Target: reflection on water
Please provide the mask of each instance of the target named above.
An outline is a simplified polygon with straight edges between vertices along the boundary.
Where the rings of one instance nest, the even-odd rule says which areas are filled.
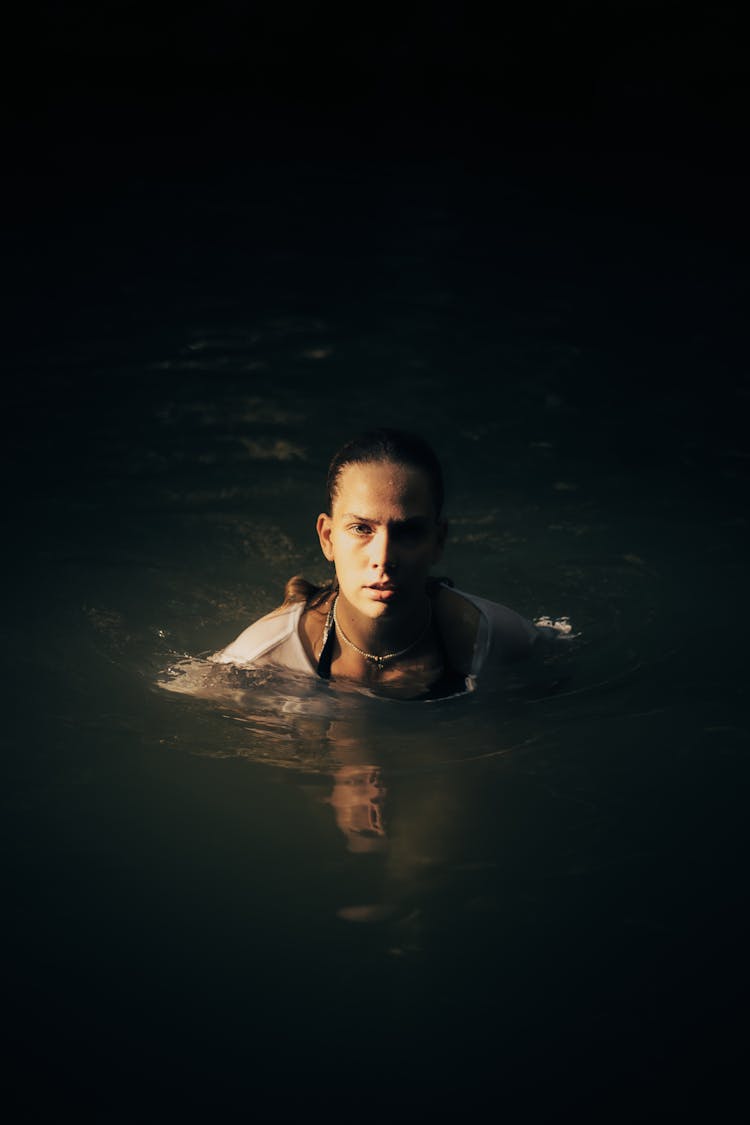
[[[442,784],[441,776],[460,764],[509,754],[513,747],[497,744],[497,708],[491,709],[482,723],[472,707],[472,695],[430,703],[407,704],[381,699],[351,685],[332,684],[271,667],[247,669],[191,659],[174,662],[159,682],[159,687],[215,711],[235,729],[229,744],[224,740],[220,752],[209,746],[193,747],[195,753],[212,756],[234,755],[264,766],[291,771],[302,779],[314,775],[316,784],[302,786],[312,801],[329,809],[344,851],[369,864],[378,863],[377,878],[370,866],[357,893],[370,892],[366,901],[339,902],[336,916],[350,922],[394,922],[400,930],[407,915],[416,923],[421,892],[428,874],[451,860],[450,841],[461,837],[457,820],[461,806],[457,794]],[[464,785],[460,787],[467,805],[459,815],[465,815],[473,799]]]
[[[370,853],[381,852],[387,847],[386,818],[386,800],[388,791],[385,786],[381,768],[371,764],[342,766],[333,774],[333,789],[327,800],[334,810],[337,826],[345,836],[347,849],[355,853]]]
[[[323,838],[335,826],[338,854],[347,854],[355,866],[338,888],[333,913],[346,922],[385,924],[384,947],[394,953],[423,948],[423,921],[451,884],[467,880],[474,885],[466,910],[493,913],[497,908],[495,844],[475,837],[476,825],[484,824],[492,842],[497,834],[497,766],[507,762],[511,775],[554,776],[555,801],[579,802],[555,760],[555,733],[566,720],[581,720],[580,702],[571,708],[569,696],[587,691],[612,719],[621,718],[623,676],[569,690],[577,655],[574,647],[554,647],[509,671],[505,681],[473,694],[439,701],[407,703],[381,699],[353,685],[332,683],[274,668],[240,668],[198,659],[174,660],[157,683],[180,708],[181,727],[190,729],[184,713],[211,718],[209,742],[183,732],[173,745],[179,751],[216,759],[236,758],[266,770],[282,770],[316,808],[328,814],[328,830],[321,821]],[[587,817],[597,817],[596,801],[581,803]]]

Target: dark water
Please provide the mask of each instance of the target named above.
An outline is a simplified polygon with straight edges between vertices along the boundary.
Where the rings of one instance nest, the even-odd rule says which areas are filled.
[[[627,1106],[677,1108],[707,1097],[715,1107],[735,1089],[744,1049],[747,749],[743,599],[748,391],[738,320],[743,273],[715,184],[708,211],[677,191],[682,175],[615,157],[563,174],[551,152],[501,162],[347,158],[208,160],[205,152],[168,171],[154,143],[150,173],[122,157],[77,165],[38,219],[27,217],[11,238],[10,333],[5,418],[8,589],[2,671],[8,693],[3,803],[8,1056],[22,1107],[89,1105],[102,1120],[145,1107],[252,1106],[262,1093],[340,1109],[459,1106],[592,1107],[606,1120]],[[290,573],[325,574],[313,533],[327,457],[350,432],[373,422],[409,426],[431,438],[446,463],[452,536],[443,568],[461,587],[535,615],[569,616],[578,636],[563,652],[467,699],[420,705],[389,704],[265,676],[228,681],[213,700],[165,691],[159,683],[275,605]]]

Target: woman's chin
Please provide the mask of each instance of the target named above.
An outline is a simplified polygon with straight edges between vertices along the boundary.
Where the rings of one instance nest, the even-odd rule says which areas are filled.
[[[357,609],[364,615],[373,620],[378,620],[384,617],[392,615],[395,605],[393,599],[388,601],[365,598],[360,598],[355,604]]]

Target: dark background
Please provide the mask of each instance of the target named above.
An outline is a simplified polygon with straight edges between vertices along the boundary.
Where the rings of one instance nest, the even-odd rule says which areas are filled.
[[[123,358],[150,354],[155,333],[181,339],[210,277],[225,295],[256,280],[255,302],[278,283],[258,257],[282,244],[314,287],[316,271],[333,305],[347,292],[344,284],[324,286],[342,253],[361,243],[363,270],[377,222],[406,227],[413,219],[398,184],[421,176],[426,205],[455,207],[458,236],[435,265],[450,274],[455,243],[487,249],[474,265],[477,275],[507,261],[525,289],[516,311],[523,316],[550,278],[596,288],[598,271],[607,307],[583,311],[587,332],[601,319],[622,338],[620,350],[664,356],[649,374],[649,385],[710,379],[733,387],[745,381],[742,304],[745,274],[747,177],[745,173],[747,78],[738,4],[651,2],[497,5],[410,4],[376,9],[287,3],[266,6],[222,1],[208,5],[165,6],[122,2],[29,5],[6,27],[7,92],[2,106],[7,196],[2,215],[4,352],[12,382],[7,389],[6,430],[14,436],[33,412],[36,435],[74,382],[97,380]],[[502,198],[492,206],[498,185],[532,216],[516,238]],[[691,371],[698,350],[709,370]],[[734,427],[734,404],[724,420]]]
[[[739,4],[690,4],[657,0],[496,5],[409,4],[366,11],[350,6],[285,3],[269,6],[223,1],[209,5],[166,6],[119,2],[27,5],[20,32],[6,39],[6,52],[14,78],[2,110],[24,165],[9,171],[35,173],[62,188],[78,166],[84,174],[118,172],[115,153],[125,143],[147,160],[190,162],[189,145],[203,142],[202,159],[241,163],[264,155],[324,157],[347,147],[352,154],[388,158],[438,155],[500,161],[514,154],[555,152],[562,161],[613,162],[643,203],[676,189],[670,206],[695,205],[708,189],[713,200],[738,201],[736,178],[741,168],[747,87]]]
[[[664,0],[511,5],[410,4],[372,9],[291,3],[263,6],[223,0],[209,5],[167,6],[120,2],[27,5],[20,28],[9,27],[5,50],[11,80],[3,106],[8,183],[16,192],[6,219],[10,231],[47,221],[75,195],[79,206],[90,204],[114,183],[196,169],[240,173],[259,158],[408,160],[436,158],[470,162],[466,174],[508,165],[545,176],[536,189],[564,200],[566,184],[610,195],[629,207],[688,218],[706,237],[737,238],[745,185],[743,166],[748,82],[738,3],[688,4]]]

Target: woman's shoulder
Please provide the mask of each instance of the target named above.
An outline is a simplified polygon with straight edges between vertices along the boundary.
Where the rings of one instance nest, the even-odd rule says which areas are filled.
[[[452,587],[442,586],[439,593],[438,608],[440,626],[449,654],[460,670],[476,674],[492,654],[507,659],[516,659],[530,652],[538,632],[533,624],[514,610],[504,605]]]
[[[437,591],[434,603],[437,622],[445,652],[452,666],[463,675],[469,675],[473,672],[474,657],[481,620],[481,612],[466,595],[449,585],[441,585]]]
[[[473,606],[477,612],[486,617],[493,629],[506,630],[518,630],[532,641],[535,634],[535,628],[532,622],[515,610],[501,603],[463,591],[453,591]]]
[[[247,627],[233,642],[210,657],[213,662],[240,664],[252,663],[267,655],[289,638],[296,634],[304,605],[300,602],[295,604],[283,606],[267,614]]]

